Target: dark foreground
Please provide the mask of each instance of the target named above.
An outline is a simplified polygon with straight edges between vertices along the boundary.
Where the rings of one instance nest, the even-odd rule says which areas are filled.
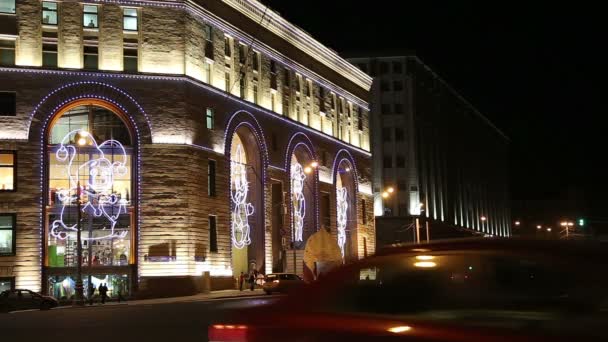
[[[243,309],[264,305],[273,302],[274,297],[241,298],[161,304],[95,306],[82,308],[64,308],[47,311],[36,311],[8,313],[0,313],[0,333],[2,341],[74,341],[85,342],[102,341],[106,342],[119,341],[162,341],[166,342],[197,341],[207,341],[207,328],[211,322]]]

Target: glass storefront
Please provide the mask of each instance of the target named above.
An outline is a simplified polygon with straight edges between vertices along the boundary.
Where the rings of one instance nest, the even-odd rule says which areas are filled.
[[[121,289],[123,295],[128,291],[127,275],[113,274],[95,275],[93,269],[97,267],[126,267],[123,273],[128,274],[129,263],[132,258],[133,211],[133,152],[130,131],[120,117],[108,109],[91,105],[82,105],[74,108],[62,114],[51,127],[47,152],[48,182],[48,193],[46,215],[48,231],[47,240],[47,264],[50,269],[48,288],[49,294],[59,298],[70,298],[73,294],[75,274],[70,276],[58,276],[53,274],[64,274],[61,268],[78,266],[77,233],[81,230],[82,252],[82,267],[88,267],[82,273],[90,272],[92,281],[97,289],[100,282],[106,282],[110,293],[115,286]],[[89,276],[83,276],[87,292]]]
[[[108,289],[107,295],[111,298],[118,298],[118,296],[127,297],[129,296],[129,279],[127,275],[103,274],[83,275],[84,294],[88,299],[89,295],[89,278],[95,289],[95,295],[99,296],[99,292],[98,290],[101,284],[105,284]],[[48,294],[60,300],[73,300],[75,293],[75,276],[64,276],[51,276],[48,280]]]
[[[12,289],[13,285],[13,283],[12,285],[13,279],[11,278],[0,278],[0,293],[2,293],[4,291]]]

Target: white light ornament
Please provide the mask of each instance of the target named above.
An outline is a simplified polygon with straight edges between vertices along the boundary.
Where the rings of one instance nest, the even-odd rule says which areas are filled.
[[[59,218],[51,223],[50,235],[62,240],[67,239],[69,231],[78,231],[77,223],[69,225],[64,222],[64,214],[66,207],[74,205],[78,199],[78,185],[80,181],[81,211],[97,217],[105,218],[109,224],[109,229],[103,228],[104,235],[95,237],[82,237],[83,240],[96,240],[116,238],[123,238],[127,235],[128,231],[115,232],[115,227],[120,215],[127,212],[127,200],[118,196],[113,190],[115,176],[123,176],[128,173],[126,152],[122,144],[116,140],[107,140],[98,145],[93,136],[83,130],[79,129],[70,132],[62,139],[55,154],[56,160],[65,165],[65,171],[68,177],[69,183],[69,189],[61,189],[57,191],[58,199],[62,206]],[[86,142],[91,142],[85,147],[88,151],[93,150],[88,159],[81,164],[74,162],[79,152],[78,148],[69,142],[80,136],[76,143],[82,145]],[[112,150],[112,155],[107,157],[105,153]],[[80,175],[86,175],[80,180]]]
[[[232,242],[234,246],[240,250],[251,243],[250,234],[249,216],[253,215],[254,211],[253,205],[247,201],[248,196],[247,165],[245,164],[246,158],[242,145],[238,144],[231,160],[231,179],[232,183],[231,192],[231,198],[233,206],[232,219]]]
[[[305,197],[303,192],[304,184],[306,177],[302,165],[298,163],[294,163],[291,167],[291,182],[292,192],[293,214],[293,219],[294,239],[296,242],[303,241],[303,232],[305,212]]]
[[[348,195],[347,188],[343,187],[337,189],[337,234],[338,244],[340,248],[343,259],[345,253],[344,248],[346,241],[346,229],[348,217],[347,215],[348,211]]]

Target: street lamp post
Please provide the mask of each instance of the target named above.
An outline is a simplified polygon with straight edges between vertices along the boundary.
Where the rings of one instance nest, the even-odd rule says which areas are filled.
[[[561,232],[564,232],[565,230],[566,239],[570,238],[569,237],[569,233],[570,227],[574,226],[574,223],[569,221],[564,221],[559,224],[563,227],[564,227],[564,231]]]

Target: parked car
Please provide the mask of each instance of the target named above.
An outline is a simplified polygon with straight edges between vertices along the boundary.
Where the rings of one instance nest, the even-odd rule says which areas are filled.
[[[608,258],[607,245],[599,243],[564,241],[532,241],[486,238],[403,246],[380,251],[374,256],[343,267],[330,273],[326,277],[295,292],[266,307],[256,307],[255,312],[241,311],[238,315],[213,324],[208,332],[211,341],[339,341],[381,340],[434,341],[580,341],[608,340],[605,324],[608,320],[608,274],[605,263]]]
[[[289,273],[274,273],[266,275],[265,280],[263,285],[263,289],[266,294],[270,294],[274,292],[286,293],[304,284],[304,280],[295,274]]]
[[[24,289],[17,289],[13,290],[7,290],[1,293],[0,294],[0,311],[9,311],[33,309],[47,310],[58,306],[58,302],[54,297],[44,296],[32,291]]]

